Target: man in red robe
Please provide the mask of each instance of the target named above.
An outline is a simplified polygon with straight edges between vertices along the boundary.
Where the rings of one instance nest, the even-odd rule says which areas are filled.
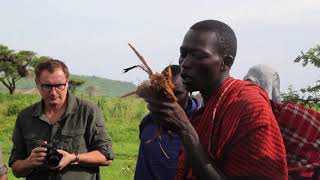
[[[288,179],[287,165],[284,146],[279,127],[272,112],[268,96],[264,91],[255,84],[231,78],[229,72],[236,56],[237,42],[236,37],[232,29],[224,23],[214,20],[206,20],[194,24],[187,33],[180,48],[180,56],[179,63],[182,69],[181,76],[186,87],[190,92],[199,91],[204,99],[205,106],[194,113],[190,122],[183,110],[177,103],[163,102],[152,98],[147,99],[148,107],[154,116],[162,120],[162,124],[179,135],[184,147],[180,155],[177,173],[175,179],[262,179],[279,180]]]

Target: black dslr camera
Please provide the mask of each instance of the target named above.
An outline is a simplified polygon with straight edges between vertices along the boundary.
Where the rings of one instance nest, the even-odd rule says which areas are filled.
[[[47,164],[49,167],[54,167],[58,166],[58,165],[61,160],[63,156],[63,155],[58,152],[57,149],[62,149],[61,145],[60,147],[58,141],[53,140],[53,141],[47,143],[42,146],[47,148],[47,154],[46,158]]]

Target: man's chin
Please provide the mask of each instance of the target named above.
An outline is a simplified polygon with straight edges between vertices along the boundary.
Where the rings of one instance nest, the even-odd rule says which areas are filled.
[[[47,104],[51,106],[55,106],[55,105],[59,104],[59,101],[57,100],[47,100],[46,103]]]

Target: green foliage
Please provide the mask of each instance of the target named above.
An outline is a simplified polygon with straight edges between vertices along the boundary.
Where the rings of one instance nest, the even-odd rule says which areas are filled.
[[[290,85],[286,93],[281,93],[281,95],[282,101],[286,102],[287,101],[293,101],[296,103],[300,103],[305,105],[318,111],[320,110],[319,107],[320,107],[319,100],[319,96],[315,95],[311,96],[308,92],[306,92],[301,89],[300,92],[296,90],[291,86]]]
[[[10,94],[14,93],[16,89],[16,83],[23,77],[27,77],[36,64],[49,58],[47,57],[41,56],[43,57],[38,57],[36,53],[31,51],[21,51],[17,52],[13,50],[11,50],[6,46],[0,44],[0,82],[8,89]]]
[[[309,64],[311,64],[318,68],[320,68],[320,45],[318,45],[314,48],[309,49],[305,54],[302,50],[300,55],[293,61],[297,63],[299,62],[302,62],[303,67],[304,67]],[[314,86],[309,86],[300,90],[301,91],[303,95],[300,99],[302,102],[303,100],[305,104],[311,104],[309,103],[319,104],[320,100],[320,80],[318,80]]]
[[[0,109],[0,113],[1,113],[6,116],[16,116],[21,110],[30,105],[40,100],[40,96],[34,95],[27,95],[29,96],[23,95],[14,95],[13,98],[4,94],[1,94],[0,92],[0,104],[2,107],[2,109]]]
[[[310,63],[319,68],[320,68],[320,45],[318,45],[314,48],[309,49],[305,54],[302,50],[301,53],[302,54],[298,56],[294,61],[294,62],[298,62],[302,61],[302,65],[305,66]]]
[[[122,180],[133,179],[135,169],[135,165],[138,152],[139,141],[138,134],[138,127],[141,120],[148,111],[143,100],[132,97],[125,98],[113,97],[92,97],[91,101],[97,104],[101,110],[106,121],[106,126],[110,135],[111,135],[113,143],[113,149],[116,155],[116,158],[110,167],[101,167],[101,171],[102,179],[107,180]],[[4,162],[7,164],[10,153],[12,147],[11,136],[16,117],[16,112],[40,100],[40,97],[36,95],[14,95],[10,96],[5,94],[0,94],[0,130],[1,134],[0,139],[0,145],[4,153]],[[9,174],[9,179],[19,179],[14,177],[10,169]],[[88,100],[90,99],[88,96],[83,97]],[[8,110],[12,108],[8,117]]]
[[[82,86],[85,82],[85,81],[77,79],[70,79],[69,82],[69,90],[72,94],[76,94],[75,93],[78,87]]]
[[[289,86],[288,91],[285,93],[281,93],[282,102],[283,101],[290,101],[290,100],[295,102],[299,102],[299,101],[301,98],[298,91],[293,89],[293,87],[291,86]]]

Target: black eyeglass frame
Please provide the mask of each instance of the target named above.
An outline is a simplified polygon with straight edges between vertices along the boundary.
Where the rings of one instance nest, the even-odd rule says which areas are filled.
[[[68,84],[66,83],[61,83],[57,84],[39,84],[41,88],[43,91],[47,91],[48,92],[52,90],[52,88],[56,88],[54,89],[57,90],[61,91],[65,90],[66,85]]]

